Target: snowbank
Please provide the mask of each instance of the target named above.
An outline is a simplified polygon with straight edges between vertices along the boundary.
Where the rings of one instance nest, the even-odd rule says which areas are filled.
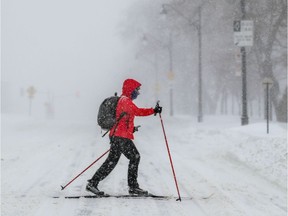
[[[234,147],[232,152],[230,152],[231,156],[235,156],[235,159],[240,162],[244,163],[253,170],[269,180],[279,185],[285,189],[287,185],[287,133],[285,124],[272,122],[272,131],[268,134],[265,133],[265,123],[257,123],[251,124],[247,126],[242,127],[238,127],[231,129],[231,133],[238,133],[239,140]]]

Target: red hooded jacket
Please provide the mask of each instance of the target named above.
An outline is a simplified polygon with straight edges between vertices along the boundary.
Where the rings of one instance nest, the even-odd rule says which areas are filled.
[[[126,114],[121,119],[118,124],[115,125],[110,131],[110,136],[114,136],[126,138],[130,139],[134,139],[133,133],[134,127],[134,120],[135,116],[146,116],[154,114],[154,109],[152,108],[139,108],[132,102],[131,95],[133,91],[137,88],[141,86],[141,84],[135,80],[133,79],[128,79],[124,81],[122,89],[122,94],[119,100],[116,110],[116,116],[117,120],[120,117],[121,113],[125,112]]]

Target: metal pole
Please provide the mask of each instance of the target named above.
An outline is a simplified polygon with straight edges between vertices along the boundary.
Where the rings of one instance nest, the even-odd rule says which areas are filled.
[[[249,122],[249,120],[247,112],[247,85],[246,68],[246,51],[245,47],[241,47],[242,65],[242,112],[241,121],[241,125],[247,125]],[[245,5],[245,0],[241,0],[241,4],[242,20],[244,20],[246,16]]]
[[[267,134],[269,134],[269,83],[266,83],[266,102],[267,100],[266,105],[266,111],[267,125]]]
[[[271,99],[270,100],[271,96],[271,92],[269,89],[269,120],[272,121],[273,119],[272,106],[272,102],[270,101]],[[269,88],[270,90],[270,87]]]
[[[198,29],[198,41],[199,39],[198,46],[199,44],[198,51],[198,70],[199,70],[198,73],[198,122],[202,122],[203,121],[202,104],[202,40],[201,17],[201,11],[202,9],[200,5],[199,8],[199,21],[197,31]]]
[[[242,110],[241,125],[247,125],[249,121],[247,109],[247,84],[246,67],[246,52],[245,47],[241,47],[242,61]]]

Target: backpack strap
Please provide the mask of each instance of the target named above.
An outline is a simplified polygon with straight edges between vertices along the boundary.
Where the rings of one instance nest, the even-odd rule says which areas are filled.
[[[118,125],[120,121],[127,113],[126,112],[122,112],[119,117],[116,121],[116,125],[114,129],[113,134],[110,136],[113,137],[116,131]],[[111,130],[109,130],[105,132],[102,136],[103,137]]]

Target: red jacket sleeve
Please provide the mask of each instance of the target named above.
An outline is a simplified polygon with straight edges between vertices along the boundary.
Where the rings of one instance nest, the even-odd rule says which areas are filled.
[[[141,108],[137,107],[131,100],[131,104],[129,104],[129,106],[136,117],[137,116],[148,116],[154,114],[154,109],[152,108]]]

